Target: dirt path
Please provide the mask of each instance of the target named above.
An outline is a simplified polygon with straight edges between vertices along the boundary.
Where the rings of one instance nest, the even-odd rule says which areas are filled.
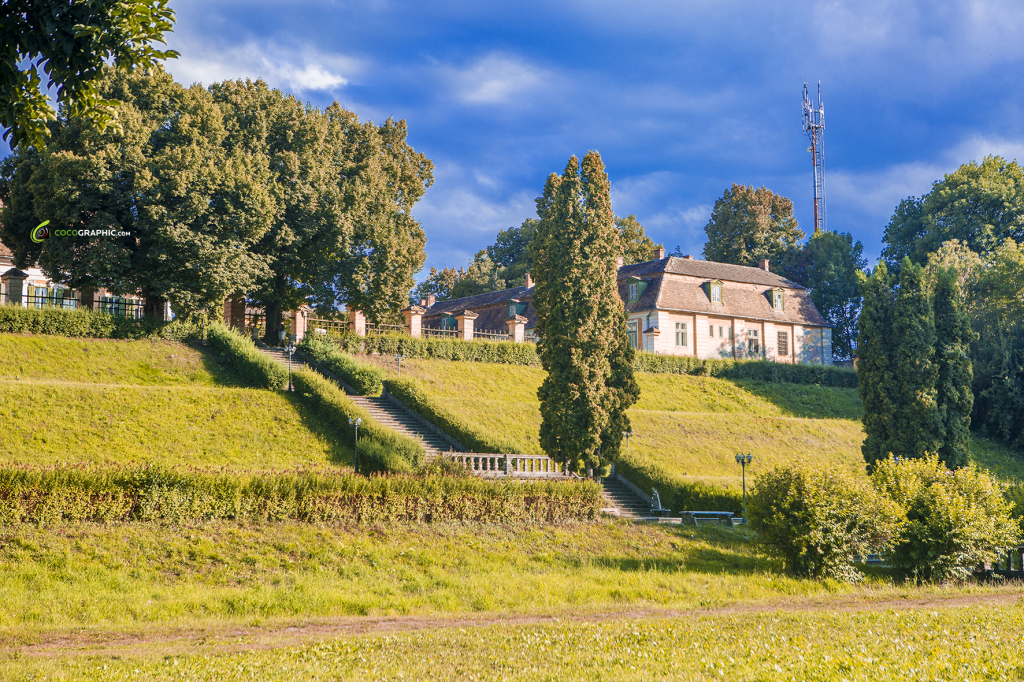
[[[848,595],[825,600],[797,600],[773,603],[737,604],[718,607],[687,609],[644,608],[552,615],[488,614],[317,618],[275,623],[268,626],[245,626],[237,624],[214,624],[201,628],[151,628],[144,632],[132,633],[92,630],[48,633],[27,644],[13,643],[8,635],[0,645],[0,656],[18,656],[63,658],[83,656],[112,657],[133,655],[156,656],[199,654],[220,654],[294,646],[334,638],[452,628],[479,628],[497,625],[536,625],[563,622],[596,622],[651,618],[687,618],[718,615],[820,611],[862,611],[958,608],[972,606],[1006,606],[1024,603],[1024,593],[1018,588],[1008,588],[982,594],[941,594],[876,598],[870,595]]]

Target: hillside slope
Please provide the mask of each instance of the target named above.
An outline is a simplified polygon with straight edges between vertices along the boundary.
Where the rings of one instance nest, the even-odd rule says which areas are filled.
[[[640,373],[641,399],[629,412],[635,435],[630,440],[628,460],[641,469],[659,474],[656,478],[708,483],[734,490],[741,486],[740,470],[734,459],[736,452],[753,453],[754,460],[747,470],[748,477],[780,463],[806,457],[808,461],[839,465],[856,474],[865,472],[860,448],[864,435],[860,419],[863,410],[856,389],[726,380],[711,377]],[[437,360],[410,359],[403,362],[402,375],[415,380],[429,397],[477,433],[513,445],[523,453],[541,453],[538,440],[540,420],[537,392],[544,375],[542,369],[525,366]],[[1024,477],[1024,463],[1020,454],[985,439],[975,438],[976,462],[1004,478]],[[389,357],[368,358],[393,373],[394,363]]]
[[[166,341],[122,341],[0,334],[0,388],[5,400],[0,401],[0,461],[46,464],[77,461],[104,463],[149,462],[172,465],[228,466],[244,468],[281,468],[302,465],[352,462],[352,453],[347,444],[339,441],[334,429],[299,407],[297,395],[238,387],[234,376],[207,354],[182,344]]]

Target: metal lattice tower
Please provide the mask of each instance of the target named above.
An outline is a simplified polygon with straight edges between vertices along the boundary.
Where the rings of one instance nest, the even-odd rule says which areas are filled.
[[[814,228],[815,234],[826,231],[825,208],[824,165],[824,146],[823,142],[824,122],[824,109],[821,99],[820,84],[819,80],[818,85],[817,105],[815,109],[808,92],[808,84],[804,83],[802,113],[803,130],[811,143],[807,150],[812,156],[812,163],[814,171]]]

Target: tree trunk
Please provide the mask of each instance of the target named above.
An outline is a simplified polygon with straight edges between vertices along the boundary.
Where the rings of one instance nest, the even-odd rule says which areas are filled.
[[[144,299],[144,315],[149,318],[154,318],[159,320],[163,320],[166,301],[163,297],[146,295]]]
[[[283,310],[280,301],[265,305],[265,333],[263,341],[266,345],[275,347],[281,344],[279,333],[283,327],[282,326]]]

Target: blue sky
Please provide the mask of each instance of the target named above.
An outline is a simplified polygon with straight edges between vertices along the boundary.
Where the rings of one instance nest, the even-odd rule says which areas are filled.
[[[497,231],[534,216],[534,201],[550,171],[562,171],[570,155],[600,150],[612,181],[613,207],[618,215],[635,214],[655,240],[698,256],[712,204],[733,182],[765,186],[793,199],[801,228],[811,232],[812,163],[799,125],[802,83],[821,81],[826,113],[826,182],[829,228],[853,233],[873,260],[880,251],[883,228],[900,199],[927,192],[933,182],[963,163],[993,153],[1024,160],[1024,4],[1018,0],[928,1],[857,0],[764,2],[709,1],[548,2],[261,2],[170,0],[178,21],[168,45],[182,53],[167,68],[183,84],[255,76],[319,106],[336,100],[365,119],[406,118],[412,145],[434,161],[436,182],[414,212],[427,233],[428,266],[465,265],[473,253],[492,242]]]

